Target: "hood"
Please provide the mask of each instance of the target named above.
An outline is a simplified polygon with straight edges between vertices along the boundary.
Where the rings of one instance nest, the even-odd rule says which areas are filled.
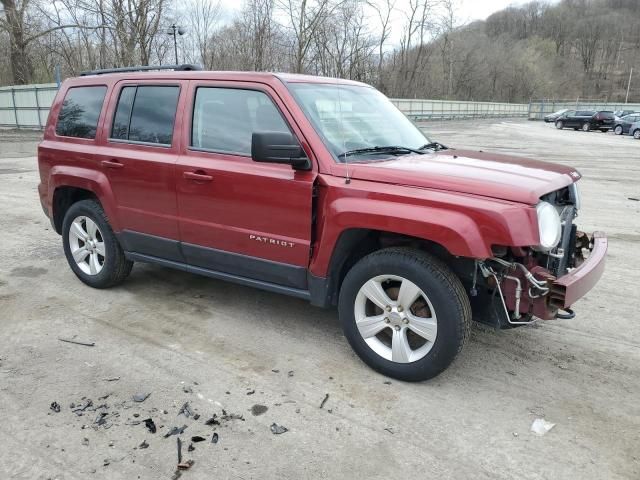
[[[350,177],[357,179],[465,193],[535,205],[541,196],[564,187],[578,180],[582,176],[575,169],[557,164],[530,159],[490,153],[451,149],[422,155],[406,155],[379,162],[349,164]]]

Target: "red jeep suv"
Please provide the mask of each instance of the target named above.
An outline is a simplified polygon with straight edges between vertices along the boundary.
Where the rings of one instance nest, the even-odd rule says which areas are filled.
[[[561,165],[488,153],[450,149],[430,140],[377,90],[359,82],[288,74],[194,71],[188,65],[167,70],[122,69],[90,72],[64,82],[52,107],[38,155],[40,174],[39,194],[44,211],[59,234],[71,269],[86,284],[99,289],[122,283],[138,260],[307,299],[314,305],[337,308],[346,337],[357,354],[374,369],[397,379],[416,381],[435,377],[453,361],[469,334],[472,318],[504,329],[543,319],[573,318],[572,305],[596,284],[603,271],[607,244],[605,235],[579,232],[573,222],[580,208],[577,171]]]

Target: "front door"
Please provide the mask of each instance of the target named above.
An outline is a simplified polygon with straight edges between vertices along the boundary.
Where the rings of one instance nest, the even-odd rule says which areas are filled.
[[[201,268],[294,288],[306,289],[306,271],[310,258],[313,183],[316,175],[315,171],[297,171],[286,165],[256,163],[251,160],[251,138],[254,131],[290,131],[300,140],[300,133],[277,95],[261,84],[247,84],[242,89],[211,82],[192,82],[189,98],[194,100],[187,108],[192,123],[184,131],[189,143],[176,163],[176,184],[182,250],[189,265]]]
[[[174,170],[179,151],[178,136],[173,133],[181,92],[189,83],[185,81],[173,81],[169,83],[124,81],[117,84],[112,95],[108,119],[109,124],[100,157],[101,166],[107,175],[117,204],[117,212],[122,230],[118,235],[125,250],[136,253],[178,261],[182,260],[179,249],[179,238]]]

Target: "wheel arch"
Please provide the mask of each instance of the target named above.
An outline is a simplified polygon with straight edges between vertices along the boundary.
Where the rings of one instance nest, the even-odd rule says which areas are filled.
[[[473,258],[454,256],[443,244],[428,239],[391,231],[368,228],[349,228],[342,231],[337,240],[333,249],[329,263],[326,277],[316,277],[311,273],[309,283],[310,287],[312,304],[326,307],[337,305],[339,292],[343,281],[349,270],[360,260],[371,253],[381,250],[394,247],[405,247],[427,252],[443,261],[452,268],[458,276],[464,275],[473,264]]]
[[[63,166],[53,168],[50,173],[48,190],[51,196],[49,203],[51,207],[51,221],[57,233],[61,233],[64,216],[69,207],[80,200],[94,199],[102,206],[114,231],[119,231],[119,226],[116,211],[114,196],[106,176],[101,172],[83,168]]]

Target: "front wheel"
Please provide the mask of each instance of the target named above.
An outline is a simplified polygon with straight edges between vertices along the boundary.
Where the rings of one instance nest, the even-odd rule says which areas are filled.
[[[623,133],[623,127],[620,125],[619,125],[615,127],[614,132],[617,135],[622,135]]]
[[[634,131],[633,135],[634,139],[636,139],[640,140],[640,129],[638,129]]]
[[[129,274],[134,263],[127,260],[122,249],[109,224],[106,216],[100,204],[93,200],[82,200],[72,205],[66,213],[63,222],[62,234],[64,251],[68,262],[72,270],[81,281],[94,288],[107,288],[121,283]]]
[[[557,120],[555,124],[556,128],[561,130],[562,129],[564,128],[564,122],[560,120]]]
[[[591,128],[589,123],[584,123],[582,126],[582,131],[587,132],[589,132]]]
[[[421,251],[403,248],[391,248],[375,252],[361,259],[347,274],[340,289],[339,302],[339,313],[344,333],[355,352],[367,365],[387,376],[406,381],[422,381],[436,376],[449,366],[461,349],[470,332],[471,310],[469,300],[459,280],[444,263]]]

